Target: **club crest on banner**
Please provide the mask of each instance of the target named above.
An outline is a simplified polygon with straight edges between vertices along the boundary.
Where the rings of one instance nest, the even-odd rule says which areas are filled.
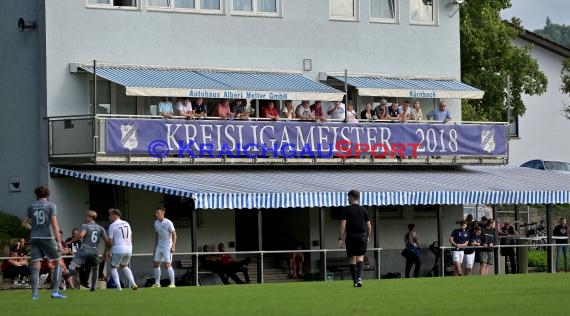
[[[121,132],[121,143],[123,147],[131,151],[136,148],[137,148],[138,143],[136,133],[137,128],[135,124],[122,124],[120,128]]]
[[[490,153],[496,148],[495,137],[495,132],[494,128],[489,130],[483,130],[481,134],[481,146],[484,151],[488,153]]]

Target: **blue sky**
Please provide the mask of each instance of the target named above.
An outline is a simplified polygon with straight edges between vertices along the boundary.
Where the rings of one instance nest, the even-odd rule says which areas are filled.
[[[525,28],[532,31],[538,29],[542,29],[545,24],[546,18],[550,17],[552,23],[570,25],[570,0],[511,0],[512,7],[508,10],[504,10],[501,14],[504,19],[510,19],[510,17],[515,16],[521,19]]]

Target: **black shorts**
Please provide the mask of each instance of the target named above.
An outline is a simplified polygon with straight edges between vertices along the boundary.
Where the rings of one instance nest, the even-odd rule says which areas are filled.
[[[367,244],[367,240],[363,238],[347,238],[346,241],[346,249],[347,255],[348,257],[359,256],[363,256],[366,254]]]

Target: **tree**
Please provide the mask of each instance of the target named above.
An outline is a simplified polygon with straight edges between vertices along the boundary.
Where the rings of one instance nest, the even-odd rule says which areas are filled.
[[[543,29],[535,30],[533,32],[548,39],[557,43],[564,46],[570,47],[570,25],[562,25],[551,22],[550,18],[547,17],[545,26]]]
[[[511,86],[511,107],[513,115],[521,115],[526,111],[520,95],[540,95],[546,91],[547,79],[545,75],[539,68],[537,61],[530,56],[530,47],[518,47],[513,44],[513,40],[523,33],[519,18],[513,18],[509,23],[502,21],[499,12],[511,6],[510,0],[471,0],[462,7],[460,21],[462,81],[486,91],[482,100],[464,100],[462,106],[463,120],[488,121],[507,121],[506,95],[507,77],[510,76]]]

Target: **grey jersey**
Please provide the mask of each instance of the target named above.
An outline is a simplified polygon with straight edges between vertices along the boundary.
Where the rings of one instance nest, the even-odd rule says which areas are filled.
[[[107,233],[103,227],[95,223],[82,224],[81,231],[87,232],[86,233],[82,240],[82,247],[97,248],[99,242],[103,237],[107,238]]]
[[[56,205],[48,201],[37,200],[28,208],[27,213],[27,217],[31,226],[31,239],[55,239],[51,223],[51,217],[56,215]]]

